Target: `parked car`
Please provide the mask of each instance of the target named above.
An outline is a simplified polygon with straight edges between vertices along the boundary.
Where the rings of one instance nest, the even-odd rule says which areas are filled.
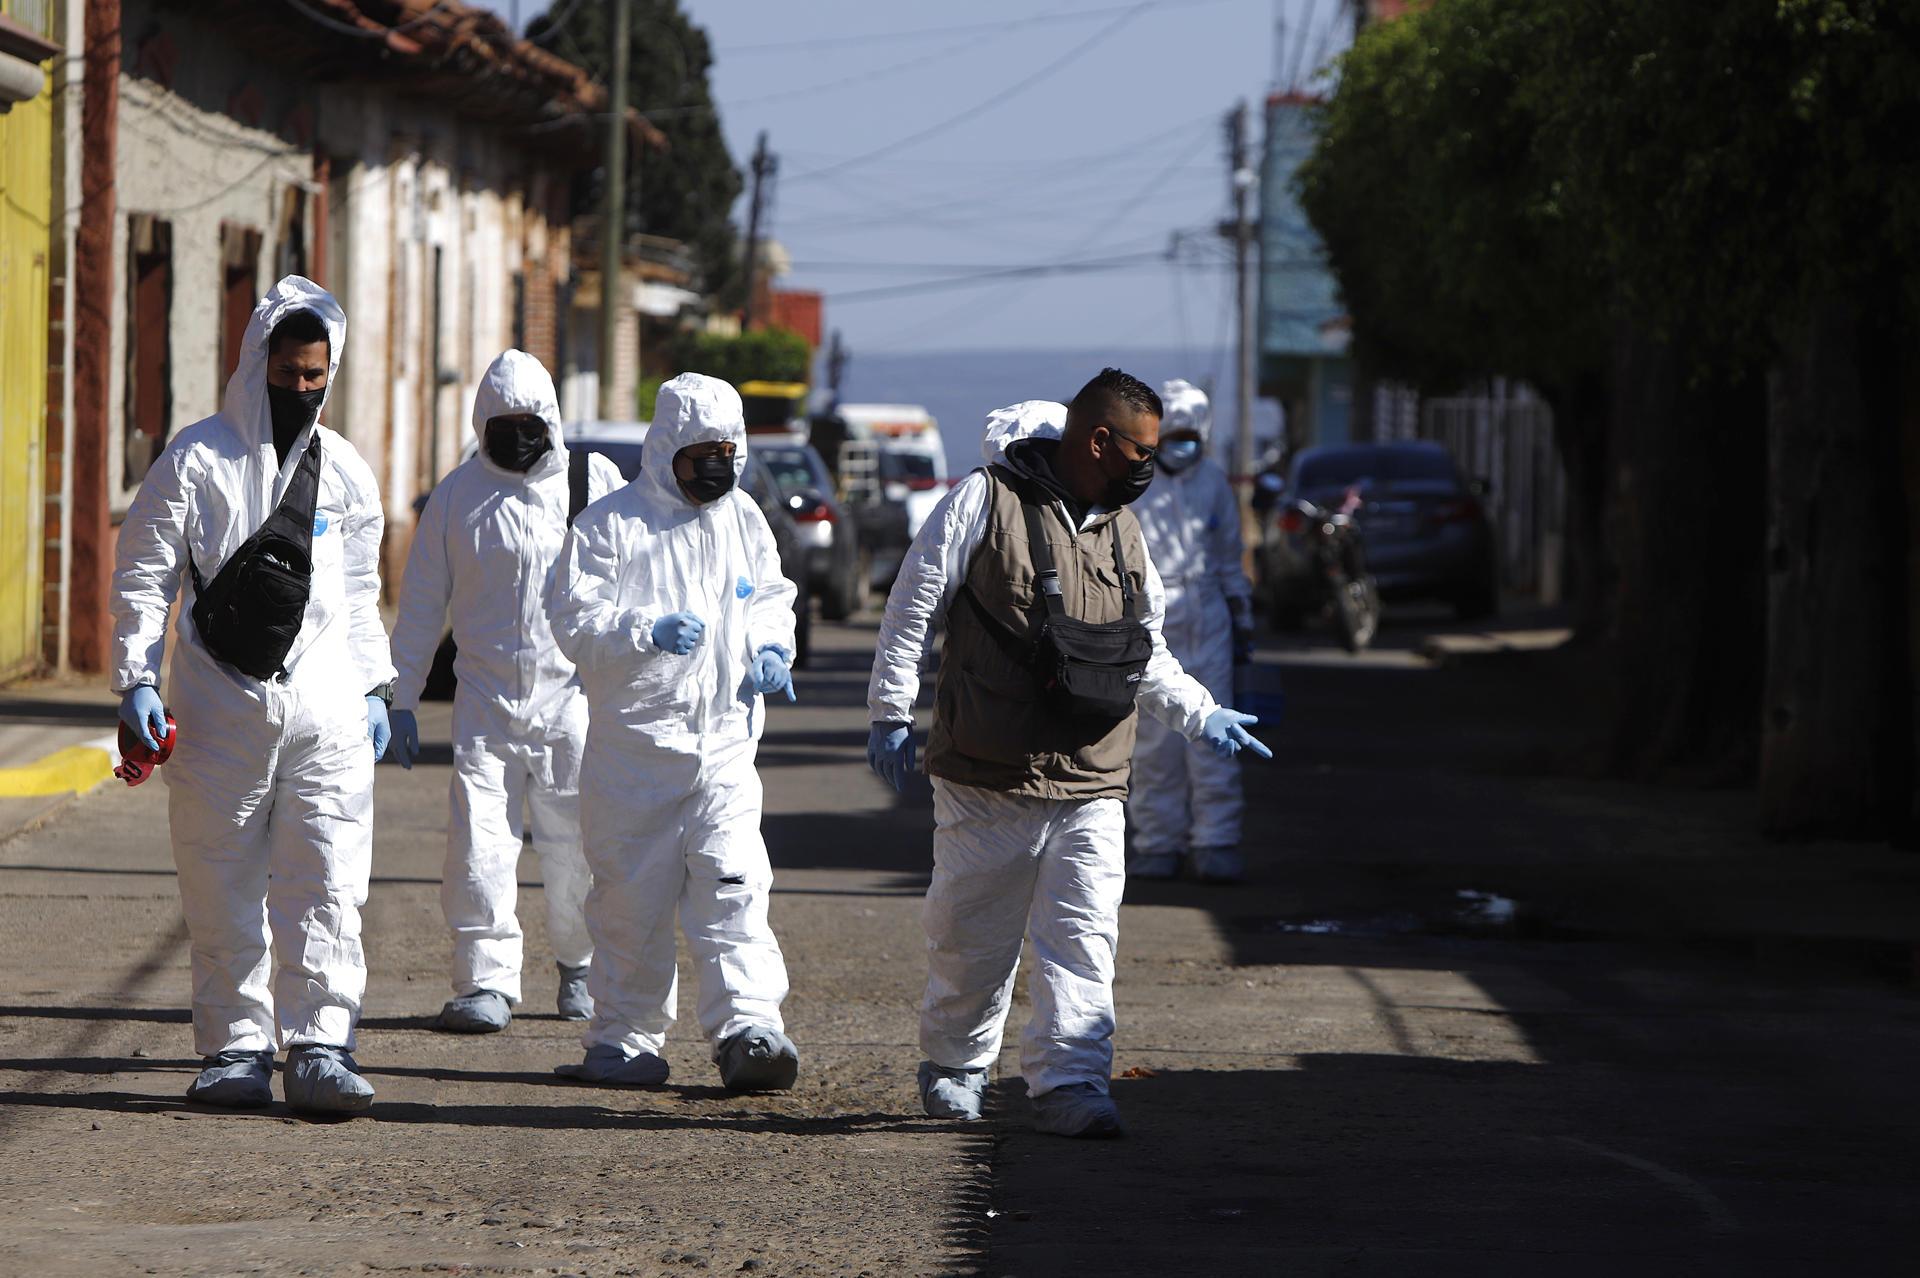
[[[794,605],[796,615],[795,668],[806,667],[810,658],[810,629],[812,593],[808,569],[808,548],[773,476],[750,446],[740,486],[759,506],[773,534],[778,550],[782,574],[794,582],[798,589]]]
[[[806,549],[795,522],[771,476],[758,464],[751,449],[741,486],[763,511],[779,549],[782,572],[800,586],[796,603],[796,667],[805,666],[810,652],[810,600]],[[562,431],[568,447],[607,455],[629,483],[639,475],[647,424],[638,422],[587,421],[567,424]],[[457,682],[453,666],[458,649],[449,629],[436,653],[423,693],[423,700],[451,701]],[[416,515],[425,502],[424,494],[416,503]],[[471,457],[477,445],[469,445],[466,456]]]
[[[807,550],[809,583],[821,602],[821,616],[840,621],[866,605],[871,567],[871,550],[862,544],[858,520],[836,496],[834,479],[818,450],[802,439],[757,437],[750,441],[750,454],[767,468],[782,494]]]
[[[1308,607],[1310,562],[1298,527],[1289,531],[1282,516],[1292,502],[1305,501],[1322,508],[1340,506],[1348,489],[1356,489],[1362,501],[1353,514],[1364,540],[1367,568],[1383,597],[1400,600],[1437,599],[1450,603],[1462,619],[1481,619],[1497,611],[1499,575],[1493,530],[1481,500],[1487,490],[1483,481],[1469,482],[1445,447],[1425,440],[1376,444],[1330,445],[1301,450],[1282,480],[1270,473],[1261,482],[1255,504],[1262,512],[1260,542],[1256,550],[1257,569],[1270,618],[1279,629],[1298,625]]]

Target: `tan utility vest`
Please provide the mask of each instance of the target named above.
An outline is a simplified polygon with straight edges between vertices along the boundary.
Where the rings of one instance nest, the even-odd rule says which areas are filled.
[[[997,464],[985,470],[989,485],[987,528],[968,564],[965,581],[946,611],[946,635],[936,689],[936,713],[926,753],[927,773],[959,784],[1047,799],[1125,798],[1135,741],[1137,712],[1116,723],[1065,716],[1043,700],[1034,670],[1010,652],[1007,640],[1030,646],[1045,609],[1038,598],[1021,493],[1043,504],[1043,519],[1068,613],[1097,624],[1121,619],[1125,603],[1112,552],[1116,536],[1136,595],[1144,601],[1146,555],[1138,520],[1126,509],[1102,513],[1077,534],[1068,528],[1056,501],[1040,487]],[[990,631],[982,611],[1003,629],[1003,638]],[[960,596],[970,591],[979,611]]]

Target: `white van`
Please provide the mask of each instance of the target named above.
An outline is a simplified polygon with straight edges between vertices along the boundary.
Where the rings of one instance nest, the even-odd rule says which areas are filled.
[[[846,423],[847,437],[842,451],[844,484],[869,484],[877,498],[906,509],[908,536],[914,536],[945,492],[949,482],[944,445],[936,419],[921,405],[902,404],[841,403],[835,413]]]

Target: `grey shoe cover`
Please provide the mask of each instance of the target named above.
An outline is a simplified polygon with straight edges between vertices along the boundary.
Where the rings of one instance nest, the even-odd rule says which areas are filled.
[[[1063,1136],[1092,1139],[1115,1138],[1123,1134],[1117,1108],[1105,1091],[1092,1083],[1077,1083],[1055,1088],[1033,1099],[1036,1131]]]
[[[187,1090],[187,1099],[204,1104],[232,1108],[259,1108],[271,1103],[271,1081],[274,1051],[264,1050],[228,1050],[207,1058],[205,1066]]]
[[[730,1090],[755,1092],[789,1090],[796,1082],[799,1063],[797,1049],[783,1033],[768,1027],[756,1026],[739,1032],[720,1045],[715,1057],[724,1086]]]
[[[1128,877],[1143,879],[1174,879],[1181,873],[1182,855],[1176,851],[1170,852],[1136,853],[1127,860],[1126,872]]]
[[[435,1024],[436,1028],[451,1032],[476,1034],[500,1032],[510,1024],[512,1018],[510,1001],[503,995],[489,990],[480,990],[473,993],[456,997],[445,1004]]]
[[[361,1076],[356,1062],[345,1049],[332,1046],[304,1045],[290,1050],[282,1084],[288,1105],[297,1111],[316,1114],[353,1114],[363,1112],[370,1107],[375,1089]]]
[[[955,1069],[937,1066],[932,1061],[921,1061],[918,1071],[918,1083],[924,1111],[930,1117],[945,1119],[973,1120],[981,1118],[988,1073],[986,1069]]]
[[[1195,877],[1204,882],[1223,884],[1240,883],[1245,879],[1245,861],[1240,848],[1236,846],[1219,847],[1195,847],[1191,854],[1191,866]]]
[[[572,1021],[584,1021],[592,1019],[594,1004],[587,990],[587,978],[590,968],[589,964],[571,966],[556,963],[560,977],[557,1001],[557,1012],[562,1019]]]
[[[670,1071],[666,1062],[656,1054],[643,1052],[629,1057],[617,1047],[609,1045],[597,1045],[588,1050],[582,1062],[554,1067],[557,1075],[591,1083],[630,1086],[657,1086],[666,1082]]]

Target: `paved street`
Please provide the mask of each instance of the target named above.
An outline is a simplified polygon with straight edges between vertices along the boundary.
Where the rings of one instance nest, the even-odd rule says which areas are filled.
[[[800,1087],[781,1098],[727,1096],[691,1032],[670,1042],[671,1085],[645,1093],[558,1081],[550,1067],[577,1055],[576,1028],[554,1019],[534,856],[522,860],[531,972],[523,1012],[501,1037],[451,1038],[425,1028],[448,991],[437,891],[448,785],[447,706],[423,714],[424,766],[380,771],[375,877],[365,922],[372,977],[358,1058],[380,1091],[371,1118],[336,1124],[198,1110],[181,1099],[191,1075],[186,951],[167,843],[164,786],[104,787],[0,845],[0,1271],[26,1274],[679,1274],[699,1270],[795,1274],[1891,1274],[1911,1271],[1920,1196],[1920,1013],[1913,973],[1920,889],[1916,857],[1840,845],[1777,848],[1747,834],[1732,796],[1635,789],[1542,776],[1552,724],[1500,640],[1471,640],[1466,658],[1436,663],[1415,654],[1431,628],[1400,625],[1360,662],[1300,644],[1262,653],[1285,670],[1291,710],[1271,765],[1248,771],[1254,883],[1235,890],[1174,883],[1131,893],[1122,926],[1116,1092],[1131,1138],[1087,1145],[1033,1135],[1017,1078],[996,1084],[991,1121],[969,1128],[921,1118],[912,1083],[931,814],[925,787],[899,801],[865,773],[863,700],[871,627],[816,625],[818,652],[794,707],[774,706],[761,758],[777,881],[773,917],[793,975],[788,1025],[804,1056]]]

